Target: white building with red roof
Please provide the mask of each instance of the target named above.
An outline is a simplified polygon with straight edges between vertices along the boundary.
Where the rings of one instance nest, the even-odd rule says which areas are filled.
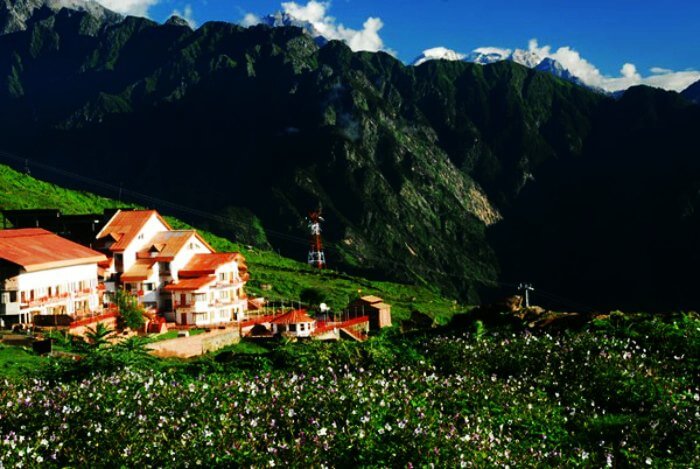
[[[156,309],[164,313],[167,319],[189,325],[211,325],[240,320],[247,309],[247,300],[243,288],[248,279],[247,269],[244,257],[237,253],[218,253],[194,230],[175,230],[154,210],[119,210],[98,234],[96,246],[110,257],[110,261],[104,264],[107,289],[111,291],[120,286],[137,295],[144,307]]]
[[[106,257],[102,254],[42,229],[36,228],[27,229],[0,230],[0,319],[6,326],[18,323],[27,324],[32,322],[32,318],[37,315],[65,315],[74,316],[91,313],[100,309],[98,282],[98,263],[106,261]]]
[[[185,325],[205,326],[244,320],[247,307],[247,297],[244,290],[244,286],[248,279],[248,275],[244,257],[238,253],[208,253],[193,255],[188,263],[178,271],[178,278],[163,289],[171,293],[176,322]]]
[[[316,320],[310,317],[307,312],[301,309],[296,309],[276,317],[271,321],[272,331],[273,335],[281,335],[285,337],[311,337],[316,327]]]
[[[172,311],[171,294],[164,294],[163,287],[178,278],[178,272],[195,254],[206,253],[213,253],[214,249],[194,230],[175,230],[154,210],[118,210],[98,234],[96,246],[112,258],[105,270],[105,281],[108,291],[114,291],[118,285],[139,296],[141,302],[145,307],[167,311]]]

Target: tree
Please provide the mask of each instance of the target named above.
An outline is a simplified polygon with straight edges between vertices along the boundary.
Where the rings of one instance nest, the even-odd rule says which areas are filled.
[[[96,349],[100,347],[109,343],[108,338],[113,335],[113,331],[102,323],[98,323],[93,330],[89,328],[85,335],[89,342],[92,348]]]
[[[311,287],[305,289],[301,291],[300,296],[300,300],[311,307],[318,307],[319,304],[325,301],[328,296],[326,292],[318,288]]]
[[[129,328],[133,330],[137,330],[144,326],[145,322],[144,315],[145,311],[138,303],[138,299],[134,296],[122,289],[116,290],[115,298],[115,302],[119,310],[120,315],[118,319],[118,327],[121,329]]]

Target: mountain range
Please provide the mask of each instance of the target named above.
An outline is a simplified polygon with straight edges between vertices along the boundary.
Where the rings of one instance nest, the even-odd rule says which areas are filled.
[[[152,196],[150,204],[238,241],[279,249],[291,257],[305,258],[307,249],[305,215],[322,204],[330,265],[343,270],[423,284],[472,302],[513,291],[517,281],[532,281],[544,299],[569,307],[671,309],[696,307],[700,188],[699,145],[695,136],[700,127],[700,108],[672,92],[636,86],[617,100],[511,60],[485,64],[439,60],[408,67],[387,53],[353,52],[340,41],[321,41],[297,25],[243,27],[214,21],[193,30],[177,18],[160,25],[145,18],[100,16],[86,10],[41,8],[0,39],[0,149],[64,171],[43,174],[40,166],[31,173],[76,188],[112,190],[115,185]]]
[[[487,47],[478,48],[468,54],[464,54],[442,47],[438,47],[426,50],[413,61],[412,65],[419,66],[431,60],[462,61],[484,65],[505,61],[511,61],[532,69],[545,72],[581,86],[587,86],[582,80],[567,69],[559,62],[549,57],[544,57],[533,51],[529,50],[517,49],[513,51],[506,49]],[[603,92],[595,88],[591,88],[597,91]]]
[[[92,0],[0,0],[0,34],[6,34],[26,30],[29,22],[57,12],[64,8],[85,12],[102,24],[112,24],[122,20],[122,16],[104,7]]]
[[[694,102],[692,103],[700,104],[700,80],[691,85],[683,91],[681,93],[682,96],[689,101]]]

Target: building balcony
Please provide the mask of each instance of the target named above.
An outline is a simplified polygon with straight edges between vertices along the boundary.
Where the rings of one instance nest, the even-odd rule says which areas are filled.
[[[228,281],[217,281],[214,285],[209,288],[214,289],[240,288],[246,283],[239,280],[234,280],[230,281],[226,280]]]
[[[93,294],[96,294],[96,290],[92,289],[82,289],[84,290],[79,290],[73,293],[73,297],[82,297],[89,296]]]
[[[175,312],[180,313],[191,313],[195,314],[208,312],[208,304],[200,302],[192,303],[178,303],[174,303],[174,308]]]
[[[67,293],[64,293],[59,295],[39,297],[32,300],[20,302],[20,307],[24,309],[25,308],[44,306],[59,303],[66,302],[71,299],[71,295]]]
[[[246,301],[242,299],[235,300],[225,299],[218,299],[211,302],[181,303],[175,302],[173,305],[175,311],[179,313],[192,313],[196,314],[201,313],[208,313],[211,309],[215,309],[225,307],[233,307],[241,311],[245,310],[247,305]]]

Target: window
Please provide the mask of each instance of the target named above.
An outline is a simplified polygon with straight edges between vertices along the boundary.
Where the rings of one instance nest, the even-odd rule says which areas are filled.
[[[0,304],[7,304],[10,302],[9,299],[9,293],[7,292],[3,292],[0,298]]]
[[[289,331],[294,332],[296,332],[297,328],[296,329],[296,324],[290,324],[289,327]]]
[[[225,281],[226,279],[226,273],[220,273],[219,276],[219,280],[221,281]]]
[[[123,270],[123,254],[119,253],[115,253],[114,256],[115,268],[118,272],[119,271]]]
[[[147,292],[153,291],[154,289],[154,283],[150,282],[146,283],[143,283],[143,290]]]
[[[145,236],[144,233],[140,233],[137,238],[137,239],[142,240],[143,240]]]

